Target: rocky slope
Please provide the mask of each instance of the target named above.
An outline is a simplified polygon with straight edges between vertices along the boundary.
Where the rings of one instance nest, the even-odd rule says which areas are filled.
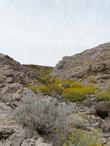
[[[43,84],[43,82],[49,79],[48,75],[52,71],[51,75],[57,77],[64,79],[71,79],[70,78],[84,82],[91,82],[95,84],[100,85],[100,87],[108,86],[110,82],[110,42],[99,46],[95,48],[88,50],[70,57],[64,57],[62,61],[56,65],[55,69],[48,67],[39,66],[31,65],[22,65],[6,55],[0,54],[0,146],[53,146],[52,143],[56,146],[63,146],[57,143],[58,141],[58,135],[56,140],[54,136],[52,140],[46,138],[50,133],[47,132],[48,122],[52,126],[54,122],[49,122],[54,119],[53,114],[60,119],[58,119],[59,123],[58,126],[63,126],[62,121],[71,121],[71,124],[74,125],[75,130],[81,131],[90,138],[85,137],[86,139],[82,141],[83,145],[90,145],[90,143],[87,144],[89,138],[95,139],[95,142],[99,142],[103,145],[98,146],[110,146],[110,101],[103,102],[97,102],[95,97],[90,95],[82,101],[72,102],[68,100],[64,100],[58,96],[57,100],[56,98],[57,96],[55,91],[54,96],[49,96],[38,92],[34,92],[25,86],[26,84],[31,82],[31,86],[38,84]],[[78,141],[85,138],[83,137],[76,141],[76,145],[80,146],[81,144],[78,145]],[[54,78],[50,78],[51,82],[55,82]],[[54,83],[59,87],[58,80]],[[65,113],[66,113],[70,116],[65,116]],[[48,117],[51,115],[53,117]],[[40,125],[41,127],[37,126]]]
[[[53,70],[51,74],[52,76],[56,76],[63,79],[67,78],[71,79],[70,78],[81,81],[86,82],[91,81],[96,82],[102,86],[103,88],[103,82],[105,87],[105,82],[107,86],[110,85],[110,43],[106,43],[101,45],[100,45],[94,48],[90,49],[78,54],[72,56],[64,57],[56,66],[54,70]]]
[[[29,79],[28,76],[26,69],[19,63],[15,61],[10,57],[6,55],[0,54],[0,86],[4,86],[4,84],[9,83],[15,83],[17,82],[23,84],[26,82],[28,82]]]
[[[24,128],[22,124],[17,123],[15,119],[14,120],[14,115],[16,108],[20,106],[23,101],[24,96],[30,91],[30,95],[31,93],[31,91],[25,88],[24,89],[24,84],[25,84],[31,80],[29,73],[29,72],[26,67],[25,67],[19,63],[8,56],[6,55],[0,54],[0,146],[28,146],[26,145],[33,146],[47,145],[43,142],[43,139],[39,136],[37,136],[37,139],[30,136],[26,134],[26,129]],[[51,146],[51,144],[48,145]]]

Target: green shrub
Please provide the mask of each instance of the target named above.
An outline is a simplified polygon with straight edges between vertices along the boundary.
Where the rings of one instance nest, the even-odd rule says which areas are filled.
[[[106,88],[108,89],[103,89],[102,91],[98,90],[95,92],[95,97],[96,95],[97,100],[110,100],[110,88]]]
[[[45,75],[43,74],[47,75],[50,74],[53,69],[53,67],[43,66],[38,65],[34,65],[30,64],[31,65],[26,65],[24,66],[28,67],[28,69],[32,72],[30,73],[36,72],[42,75],[42,74]]]
[[[72,101],[80,101],[85,99],[85,96],[79,93],[76,93],[72,91],[72,92],[67,93],[63,93],[63,97]]]
[[[95,76],[93,75],[92,75],[87,78],[90,84],[91,83],[96,83],[97,81]]]
[[[34,91],[37,91],[37,85],[35,85],[31,83],[28,83],[24,86]]]
[[[37,90],[42,92],[47,95],[50,95],[52,91],[52,90],[49,86],[45,85],[39,85],[41,86],[37,86]]]
[[[73,126],[69,126],[68,122],[69,118],[72,113],[72,107],[69,105],[65,103],[61,103],[54,98],[52,98],[48,96],[37,95],[35,94],[30,90],[29,89],[27,93],[26,91],[23,97],[23,101],[22,104],[15,109],[15,112],[14,117],[17,121],[17,122],[21,123],[30,130],[34,131],[36,130],[40,135],[45,137],[52,141],[54,145],[55,146],[102,146],[96,143],[98,143],[97,139],[97,135],[96,135],[92,133],[91,135],[87,133],[86,135],[83,131],[76,129],[74,129]],[[96,139],[92,138],[93,135]],[[73,123],[70,122],[71,125],[75,123]]]
[[[94,94],[96,90],[96,88],[94,84],[93,83],[89,83],[89,84],[83,86],[85,94]]]
[[[63,88],[61,86],[61,80],[54,78],[48,78],[44,76],[42,79],[42,82],[40,79],[40,83],[43,83],[40,85],[34,85],[33,83],[29,83],[24,86],[34,91],[40,91],[45,94],[48,95],[50,95],[55,91],[56,94],[61,95],[63,90]]]
[[[47,83],[45,85],[44,83],[41,85],[35,85],[31,83],[27,84],[26,87],[28,87],[28,88],[33,90],[34,91],[40,91],[44,93],[46,95],[52,95],[52,94],[54,91],[56,95],[61,95],[66,98],[73,101],[79,101],[85,99],[87,94],[94,94],[95,88],[93,84],[92,83],[90,84],[85,85],[79,82],[78,82],[71,80],[60,80],[56,78],[49,78]]]
[[[40,91],[47,95],[50,95],[52,91],[52,90],[49,86],[45,85],[35,85],[31,83],[29,83],[24,86],[34,91]]]
[[[65,88],[74,87],[75,88],[79,88],[83,86],[83,84],[79,82],[72,80],[62,80],[62,86]]]
[[[87,94],[93,94],[95,90],[95,86],[94,88],[93,84],[88,84],[88,85],[74,86],[67,88],[64,89],[62,95],[63,96],[68,99],[74,101],[80,101],[85,99]]]
[[[100,135],[97,133],[93,132],[89,133],[91,132],[85,133],[86,132],[79,130],[75,129],[71,131],[69,137],[69,141],[64,143],[63,146],[102,146],[102,144],[100,144],[100,140],[99,139]]]

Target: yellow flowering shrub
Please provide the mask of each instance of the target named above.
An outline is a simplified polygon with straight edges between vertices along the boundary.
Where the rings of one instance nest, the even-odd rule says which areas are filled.
[[[51,95],[49,94],[53,91],[52,90],[49,86],[45,85],[35,85],[31,83],[29,83],[25,86],[34,91],[40,91],[46,94]]]
[[[83,84],[79,82],[72,80],[62,80],[62,85],[64,88],[69,87],[79,88],[83,86]]]
[[[70,87],[64,89],[62,94],[64,97],[73,101],[77,101],[85,99],[87,94],[91,94],[94,93],[95,89],[96,88],[92,85],[94,84],[82,85],[81,83],[81,86],[74,86],[74,85]]]
[[[89,83],[96,83],[97,81],[96,82],[96,77],[93,75],[92,75],[87,78],[87,79]]]
[[[110,100],[110,88],[106,88],[108,89],[103,89],[102,91],[98,90],[95,92],[95,95],[98,100]]]
[[[55,94],[60,95],[61,95],[66,98],[73,101],[79,101],[85,99],[87,94],[93,94],[95,90],[95,88],[93,84],[92,83],[90,84],[85,85],[79,82],[78,82],[71,80],[62,80],[55,78],[50,77],[50,78],[45,76],[43,77],[42,75],[41,84],[42,85],[35,85],[31,83],[29,83],[25,86],[35,91],[40,91],[45,93],[46,94],[51,95],[55,90]]]
[[[31,83],[28,83],[24,86],[34,91],[37,91],[37,85],[35,85]]]

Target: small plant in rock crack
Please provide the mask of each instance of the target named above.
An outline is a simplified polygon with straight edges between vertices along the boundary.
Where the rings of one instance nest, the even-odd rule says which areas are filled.
[[[67,107],[66,103],[59,103],[57,100],[57,99],[49,97],[50,96],[45,97],[40,95],[41,96],[35,95],[31,97],[28,97],[30,96],[24,98],[24,102],[19,106],[16,108],[15,115],[14,115],[17,121],[23,124],[29,128],[29,129],[36,130],[39,134],[44,135],[44,136],[55,132],[56,129],[61,129],[65,127],[66,127],[66,117],[70,114],[72,110],[71,107]]]

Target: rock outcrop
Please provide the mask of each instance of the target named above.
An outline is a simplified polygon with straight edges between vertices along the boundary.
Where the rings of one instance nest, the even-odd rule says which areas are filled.
[[[23,84],[29,80],[28,75],[26,68],[16,61],[14,60],[10,57],[6,55],[0,54],[0,87],[4,86],[8,83],[15,83],[17,82]]]
[[[57,64],[55,68],[52,72],[51,74],[52,76],[56,76],[63,79],[67,78],[71,79],[70,78],[82,81],[88,81],[97,82],[97,83],[102,85],[103,86],[102,82],[108,82],[105,84],[110,84],[110,43],[107,43],[100,45],[94,48],[90,49],[78,54],[71,56],[65,57]]]
[[[103,119],[108,118],[106,117],[110,118],[110,102],[101,102],[97,103],[95,108],[96,110],[96,114]]]
[[[26,127],[25,129],[22,124],[17,123],[15,119],[14,118],[14,113],[16,109],[23,101],[24,93],[25,95],[28,91],[28,88],[25,92],[25,89],[24,84],[28,83],[31,80],[29,72],[26,67],[22,65],[13,59],[6,55],[0,54],[0,146],[41,146],[52,146],[52,144],[47,144],[42,141],[39,140],[39,137],[33,138],[35,137],[29,136],[26,131]]]
[[[39,83],[41,78],[40,74],[48,74],[52,71],[51,75],[56,76],[63,79],[67,78],[68,79],[73,79],[81,81],[85,83],[89,82],[93,82],[101,88],[105,87],[110,85],[110,42],[99,46],[95,48],[88,50],[70,57],[64,57],[62,61],[57,64],[54,70],[52,68],[46,67],[46,72],[44,67],[40,67],[31,65],[22,65],[6,55],[0,54],[0,146],[52,146],[51,141],[46,140],[47,144],[43,139],[41,134],[35,129],[35,131],[31,131],[31,129],[27,128],[23,123],[17,122],[16,118],[13,117],[17,108],[18,110],[22,103],[28,104],[23,100],[29,98],[29,102],[31,102],[33,96],[36,99],[38,99],[38,96],[42,98],[42,97],[47,98],[47,96],[41,94],[36,92],[34,93],[31,89],[25,88],[24,84],[30,82],[35,84]],[[75,128],[83,130],[88,136],[92,132],[92,136],[98,133],[99,134],[98,139],[103,146],[110,146],[110,102],[100,102],[96,104],[96,100],[94,96],[92,98],[91,96],[83,101],[77,102],[73,102],[66,100],[66,101],[61,98],[59,102],[72,107],[72,111],[69,118],[66,117],[67,121],[71,121]],[[56,94],[55,92],[54,97],[56,99]],[[64,108],[65,111],[69,108]],[[53,96],[51,98],[53,99]],[[54,140],[56,143],[55,139]]]

